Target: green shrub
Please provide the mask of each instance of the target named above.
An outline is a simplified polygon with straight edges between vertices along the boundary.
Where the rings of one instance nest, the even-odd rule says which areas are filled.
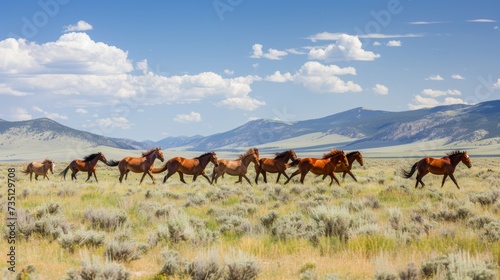
[[[225,258],[226,273],[224,279],[229,280],[250,280],[257,279],[257,277],[260,272],[260,268],[259,263],[254,257],[247,254],[239,250],[230,253],[230,255]]]
[[[91,231],[80,230],[73,234],[69,233],[61,236],[58,239],[58,241],[64,249],[66,249],[73,253],[77,247],[83,247],[83,246],[96,248],[104,244],[105,235],[102,233],[90,230]]]
[[[78,270],[73,269],[67,272],[67,273],[63,279],[68,280],[86,280],[95,279],[118,280],[126,280],[130,278],[130,273],[121,265],[116,263],[108,262],[103,263],[95,259],[86,257],[82,262],[82,267]]]
[[[142,255],[144,253],[148,250],[148,246],[146,244],[129,241],[112,241],[107,243],[105,253],[106,258],[112,261],[119,261],[128,262],[139,259]]]
[[[349,231],[352,227],[353,221],[349,212],[346,208],[342,207],[337,207],[319,206],[314,208],[309,209],[309,216],[316,222],[317,226],[323,230],[324,236],[329,237],[337,237],[343,241],[347,241],[349,238]]]
[[[127,214],[123,210],[107,209],[97,209],[89,208],[84,212],[84,216],[86,220],[90,222],[92,228],[101,229],[108,231],[114,230],[123,225],[124,225],[128,218]]]

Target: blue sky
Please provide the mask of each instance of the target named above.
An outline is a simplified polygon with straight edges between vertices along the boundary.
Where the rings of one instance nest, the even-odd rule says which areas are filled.
[[[47,117],[71,127],[111,137],[123,137],[139,140],[157,140],[170,136],[202,134],[208,135],[232,129],[250,120],[261,118],[295,121],[322,117],[357,107],[391,111],[400,111],[457,103],[471,104],[500,98],[500,56],[498,50],[500,43],[500,1],[413,1],[396,0],[374,1],[271,1],[251,0],[177,1],[103,1],[41,0],[36,1],[2,1],[0,7],[0,97],[5,105],[0,113],[0,118],[11,121]]]

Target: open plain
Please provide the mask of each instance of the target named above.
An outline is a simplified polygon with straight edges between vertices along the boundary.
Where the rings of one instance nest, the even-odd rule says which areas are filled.
[[[441,189],[441,176],[429,175],[424,177],[425,189],[414,189],[415,178],[403,179],[400,175],[402,168],[409,169],[417,159],[388,159],[366,158],[364,166],[354,163],[353,171],[358,183],[347,175],[339,187],[309,173],[303,186],[296,179],[284,186],[284,178],[276,185],[276,174],[268,174],[269,183],[249,184],[234,184],[236,178],[227,175],[212,186],[202,177],[193,183],[190,176],[186,176],[187,184],[181,183],[176,174],[165,184],[161,184],[164,174],[155,174],[157,184],[153,185],[147,176],[139,186],[140,174],[130,173],[127,180],[119,184],[117,168],[98,163],[97,173],[99,184],[92,179],[85,183],[86,174],[79,173],[77,182],[56,176],[70,162],[57,162],[54,174],[49,174],[50,180],[29,181],[29,176],[20,173],[27,163],[0,163],[0,182],[6,186],[8,168],[16,168],[15,192],[17,217],[16,248],[16,273],[9,271],[7,261],[0,264],[2,279],[77,279],[86,273],[105,273],[111,279],[378,279],[498,279],[500,272],[500,159],[495,157],[472,157],[472,169],[460,163],[454,174],[462,189],[457,189],[449,178]],[[7,190],[2,186],[0,218],[5,222],[7,217]],[[8,230],[3,226],[0,248],[8,248]],[[253,181],[255,173],[251,163],[249,177]],[[210,177],[213,165],[206,167]]]

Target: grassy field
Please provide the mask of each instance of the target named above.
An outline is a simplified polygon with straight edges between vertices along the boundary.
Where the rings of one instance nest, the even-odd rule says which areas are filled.
[[[261,182],[257,185],[235,184],[236,178],[227,175],[216,185],[211,185],[202,177],[196,183],[181,184],[176,174],[165,184],[161,184],[163,174],[156,174],[157,184],[153,185],[148,177],[142,185],[138,185],[140,175],[131,173],[125,184],[118,183],[118,169],[98,163],[98,181],[84,182],[86,175],[80,173],[77,183],[50,174],[51,180],[33,181],[20,172],[24,164],[0,163],[0,181],[3,185],[0,200],[2,221],[7,221],[7,168],[16,168],[16,207],[18,219],[16,238],[16,273],[7,270],[8,230],[3,225],[0,246],[4,260],[0,262],[2,279],[87,279],[78,277],[84,275],[103,275],[110,279],[179,279],[445,279],[498,279],[500,272],[500,158],[473,158],[471,170],[460,164],[454,174],[462,188],[458,190],[450,180],[440,189],[441,176],[426,175],[424,189],[414,189],[415,179],[404,179],[399,176],[401,168],[409,169],[416,159],[381,159],[365,158],[365,166],[355,165],[353,172],[358,178],[358,184],[347,176],[340,187],[309,174],[304,185],[294,182],[287,185]],[[68,163],[58,162],[56,173],[60,172]],[[251,164],[249,177],[253,180],[255,175]],[[268,173],[268,180],[274,182],[276,177]],[[210,163],[206,172],[212,172]]]

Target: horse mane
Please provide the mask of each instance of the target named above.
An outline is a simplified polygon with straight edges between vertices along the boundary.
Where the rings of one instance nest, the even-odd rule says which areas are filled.
[[[157,149],[155,148],[153,148],[145,152],[142,152],[142,156],[144,157],[150,155],[152,153]]]
[[[84,157],[83,160],[85,162],[91,161],[96,157],[100,154],[99,153],[95,153]]]
[[[329,152],[323,155],[323,159],[326,159],[336,155],[340,153],[344,153],[343,152],[342,150],[338,150],[334,149],[335,150],[332,150]]]
[[[452,157],[457,155],[461,155],[465,153],[467,151],[454,150],[456,151],[453,151],[449,153],[445,154],[449,157]]]
[[[197,157],[195,157],[195,159],[199,159],[206,156],[210,155],[214,152],[208,152],[206,153],[205,153]]]
[[[351,152],[347,154],[346,153],[346,157],[349,157],[354,155],[355,154],[359,153],[359,151],[355,151]]]
[[[247,152],[243,154],[241,154],[238,158],[238,159],[242,159],[249,155],[254,154],[257,152],[255,148],[249,148]]]
[[[275,158],[273,159],[278,159],[284,157],[289,153],[290,153],[290,150],[282,152],[279,152],[275,153]]]
[[[45,161],[42,162],[42,164],[45,163],[52,163],[52,160],[51,160],[47,158],[43,160]]]

